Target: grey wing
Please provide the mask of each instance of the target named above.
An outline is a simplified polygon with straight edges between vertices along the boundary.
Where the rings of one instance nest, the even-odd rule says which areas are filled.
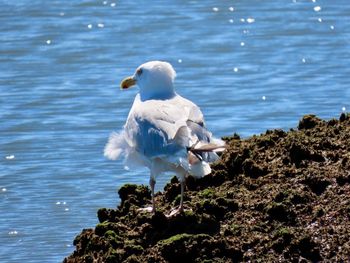
[[[180,108],[168,107],[154,103],[151,105],[142,105],[142,109],[136,106],[129,115],[127,122],[125,126],[125,130],[130,141],[134,148],[140,153],[149,158],[162,157],[168,157],[176,155],[180,151],[186,149],[186,142],[180,143],[178,139],[180,132],[185,124],[187,123],[180,118],[184,113]],[[185,139],[189,136],[183,136]]]
[[[191,131],[192,136],[196,138],[197,138],[197,142],[201,142],[202,143],[207,144],[212,142],[212,134],[206,129],[203,115],[198,106],[194,105],[190,113],[189,120],[188,118],[187,124]],[[212,162],[218,159],[218,155],[214,152],[201,152],[203,153],[199,153],[196,155],[200,155],[203,160],[207,162]]]
[[[130,145],[138,152],[148,158],[152,158],[159,157],[174,161],[178,157],[187,157],[187,147],[191,147],[195,142],[200,141],[207,143],[211,141],[211,133],[205,127],[203,115],[198,106],[179,96],[172,101],[165,102],[157,101],[151,101],[144,103],[135,103],[131,110],[125,127],[125,131]],[[202,157],[206,157],[206,152]]]
[[[146,119],[136,119],[137,124],[138,128],[137,132],[133,135],[136,143],[136,150],[142,154],[149,158],[160,157],[165,157],[170,155],[174,155],[177,151],[181,150],[180,144],[178,146],[173,139],[169,137],[169,135],[161,126],[155,125],[153,121],[151,122]],[[163,122],[163,126],[165,125]]]
[[[199,141],[209,143],[212,136],[210,132],[206,129],[203,115],[200,109],[197,105],[193,105],[190,112],[187,122],[186,122],[188,127],[190,128],[192,135],[197,137]]]

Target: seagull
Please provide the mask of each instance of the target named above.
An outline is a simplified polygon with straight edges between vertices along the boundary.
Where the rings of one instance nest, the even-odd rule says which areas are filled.
[[[150,184],[152,199],[152,206],[141,209],[154,213],[156,209],[154,189],[157,177],[164,173],[173,173],[178,177],[181,187],[180,205],[177,209],[173,209],[169,216],[179,213],[184,211],[183,201],[185,178],[191,176],[198,178],[208,175],[211,171],[209,163],[218,159],[217,152],[225,150],[225,145],[222,140],[214,138],[210,132],[206,129],[203,114],[198,106],[175,92],[174,83],[176,73],[170,63],[162,61],[150,61],[139,66],[133,75],[122,80],[120,86],[121,90],[126,90],[135,85],[139,86],[139,92],[136,96],[122,131],[112,133],[104,150],[104,155],[111,160],[115,160],[124,155],[126,167],[135,166],[147,167],[150,171]]]

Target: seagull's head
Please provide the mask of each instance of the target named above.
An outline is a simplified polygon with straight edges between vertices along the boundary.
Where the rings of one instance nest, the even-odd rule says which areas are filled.
[[[176,76],[176,73],[172,66],[168,62],[158,61],[150,61],[139,66],[133,75],[122,80],[120,86],[122,90],[127,89],[135,85],[139,86],[140,90],[141,99],[143,100],[159,98],[159,99],[172,97],[175,93],[173,84]]]

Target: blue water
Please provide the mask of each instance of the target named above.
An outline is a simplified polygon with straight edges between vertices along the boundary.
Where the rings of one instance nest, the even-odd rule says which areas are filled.
[[[96,212],[99,207],[115,207],[118,203],[116,191],[123,183],[148,183],[148,174],[142,171],[124,171],[122,163],[104,160],[103,149],[110,132],[122,128],[137,89],[121,92],[118,87],[120,79],[131,74],[137,66],[149,60],[159,59],[171,62],[177,71],[176,88],[180,94],[192,100],[202,108],[208,128],[217,136],[231,135],[236,132],[245,137],[273,128],[289,129],[296,126],[302,114],[313,113],[327,119],[339,116],[341,112],[350,110],[350,6],[348,0],[326,1],[287,0],[275,1],[244,0],[226,1],[143,1],[64,1],[24,0],[10,1],[0,0],[0,201],[0,262],[59,262],[73,251],[72,241],[82,228],[92,227],[97,223]],[[166,179],[158,185],[159,191]]]

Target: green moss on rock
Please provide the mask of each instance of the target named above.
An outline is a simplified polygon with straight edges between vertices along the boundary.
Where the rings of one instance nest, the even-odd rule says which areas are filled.
[[[100,223],[93,229],[86,229],[74,239],[75,251],[63,261],[67,263],[98,262],[149,262],[153,263],[178,262],[282,262],[345,262],[349,259],[350,251],[348,244],[350,233],[349,217],[350,204],[347,200],[350,195],[349,179],[350,159],[350,114],[342,114],[340,120],[335,119],[324,121],[314,116],[306,116],[300,121],[298,129],[286,132],[281,130],[270,130],[263,134],[245,139],[236,136],[226,138],[227,148],[218,162],[212,165],[212,174],[199,179],[188,178],[186,182],[185,199],[185,212],[171,217],[166,216],[179,201],[180,185],[177,178],[173,178],[166,186],[164,192],[155,195],[158,211],[153,215],[142,212],[137,209],[150,204],[150,191],[146,186],[126,185],[119,190],[122,203],[115,209],[99,209],[98,216]]]

